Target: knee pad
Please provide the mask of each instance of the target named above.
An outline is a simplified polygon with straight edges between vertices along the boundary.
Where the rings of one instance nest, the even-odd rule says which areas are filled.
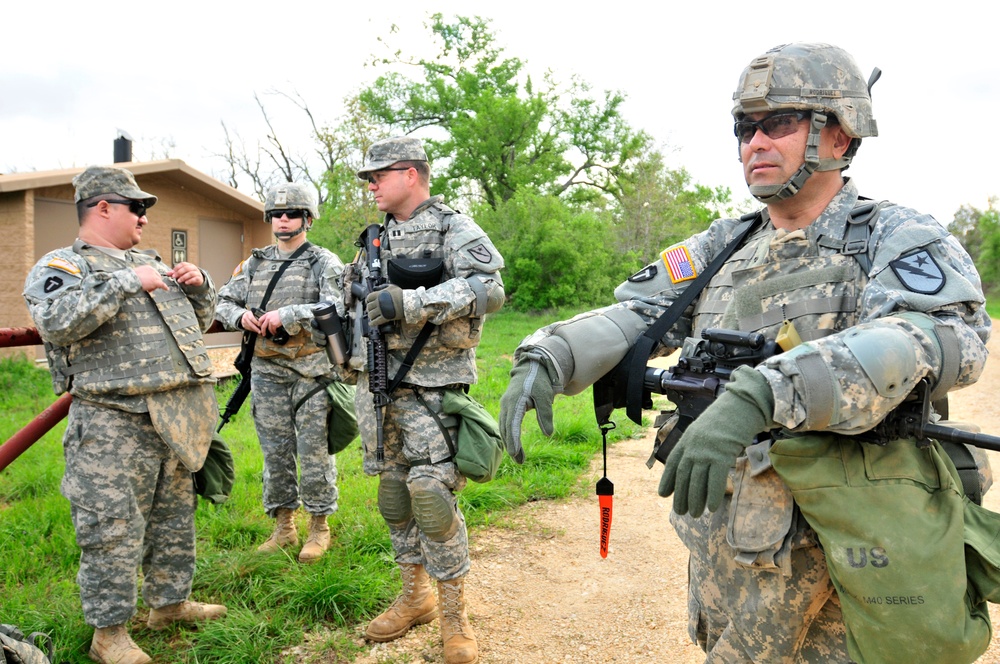
[[[405,482],[399,480],[382,478],[378,488],[378,508],[385,521],[390,525],[401,526],[406,524],[412,517],[411,497]]]
[[[415,489],[412,495],[412,502],[414,517],[421,531],[431,540],[437,542],[443,542],[447,540],[456,532],[457,524],[450,494],[446,496],[435,490],[421,487]]]

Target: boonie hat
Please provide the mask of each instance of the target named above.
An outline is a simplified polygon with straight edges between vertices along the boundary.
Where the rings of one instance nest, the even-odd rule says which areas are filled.
[[[388,168],[401,161],[427,161],[427,157],[420,139],[409,137],[392,137],[373,143],[365,155],[365,166],[356,173],[360,179],[367,179],[365,174]]]
[[[91,166],[73,178],[72,183],[76,187],[75,202],[104,194],[115,194],[127,199],[143,201],[146,207],[151,207],[157,202],[157,197],[141,190],[137,185],[133,173],[123,168],[100,166]]]

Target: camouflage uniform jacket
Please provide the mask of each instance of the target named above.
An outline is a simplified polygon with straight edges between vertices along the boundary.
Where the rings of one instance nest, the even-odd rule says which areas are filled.
[[[393,322],[393,330],[386,337],[389,352],[389,378],[395,376],[404,357],[425,324],[429,322],[436,326],[405,379],[406,383],[427,387],[476,383],[475,347],[479,344],[485,315],[476,315],[477,295],[467,279],[473,277],[502,284],[500,272],[504,265],[503,259],[486,234],[471,218],[444,205],[439,195],[421,203],[407,221],[398,221],[387,214],[382,234],[381,262],[386,267],[393,258],[430,258],[443,260],[443,273],[438,284],[429,287],[405,288],[403,292],[404,320]],[[367,279],[367,263],[360,255],[358,260],[348,267],[345,290],[354,324],[352,367],[363,371],[368,339],[360,333],[360,311],[363,303],[350,297],[350,281]]]
[[[169,269],[154,252],[134,251],[106,252],[77,240],[73,246],[49,252],[33,267],[26,280],[24,295],[33,319],[45,345],[57,394],[69,390],[74,396],[130,412],[147,412],[145,394],[201,383],[214,382],[202,335],[211,323],[215,308],[215,289],[208,274],[204,273],[205,283],[198,287],[180,286],[166,275]],[[150,265],[162,275],[168,291],[144,292],[132,265]]]
[[[339,281],[345,268],[338,256],[327,249],[312,245],[282,273],[265,306],[266,311],[279,311],[282,325],[291,337],[287,344],[278,345],[260,335],[256,340],[252,371],[283,377],[291,372],[308,377],[331,375],[334,371],[312,333],[313,307],[320,302],[335,302],[342,314],[343,300]],[[280,256],[276,244],[260,249],[254,249],[251,256],[238,265],[229,281],[220,289],[216,318],[230,329],[239,330],[241,318],[248,309],[258,307],[274,274],[288,260]]]

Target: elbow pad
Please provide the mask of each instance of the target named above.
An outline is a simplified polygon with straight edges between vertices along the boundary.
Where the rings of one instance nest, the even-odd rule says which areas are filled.
[[[498,311],[505,302],[505,292],[502,284],[491,275],[478,274],[470,276],[466,279],[476,298],[472,310],[472,317],[478,317]]]

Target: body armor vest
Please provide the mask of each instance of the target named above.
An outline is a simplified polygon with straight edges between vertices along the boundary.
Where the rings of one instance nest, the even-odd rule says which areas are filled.
[[[94,394],[141,395],[198,383],[211,374],[212,364],[204,347],[201,330],[194,310],[186,296],[176,283],[168,279],[169,290],[141,291],[127,297],[116,315],[102,325],[88,337],[61,349],[52,349],[53,370],[65,378],[65,386],[74,393]],[[102,252],[85,250],[81,253],[95,272],[107,272],[121,269],[128,264]],[[144,264],[156,264],[142,259],[142,254],[131,254]]]
[[[266,304],[266,311],[272,311],[289,305],[314,304],[320,300],[320,283],[313,266],[319,264],[310,248],[287,267],[275,286]],[[270,247],[262,251],[255,250],[247,269],[250,276],[246,303],[248,308],[257,309],[275,273],[286,260],[277,257],[277,249]],[[260,357],[273,357],[280,356],[295,358],[318,352],[322,349],[314,343],[310,329],[303,329],[283,344],[278,344],[262,335],[258,335],[253,355]]]

